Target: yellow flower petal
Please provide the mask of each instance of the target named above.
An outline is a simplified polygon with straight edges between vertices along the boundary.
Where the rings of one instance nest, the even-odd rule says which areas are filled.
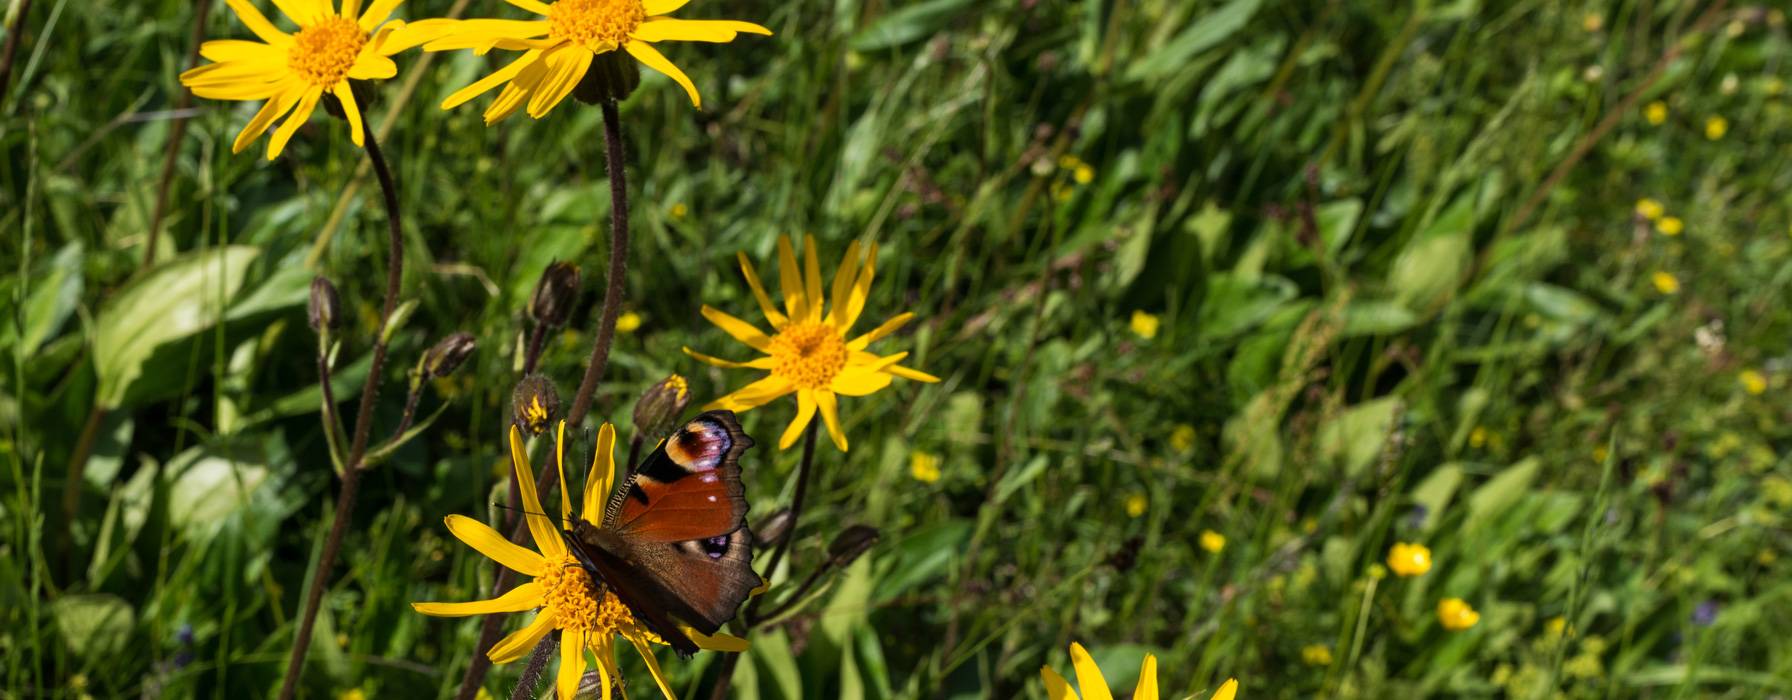
[[[502,565],[519,573],[533,577],[541,576],[547,561],[537,553],[513,543],[483,522],[462,515],[450,515],[445,518],[446,526],[455,537],[483,555]]]
[[[643,22],[629,34],[632,38],[647,42],[670,41],[690,41],[720,43],[732,42],[739,33],[770,35],[770,30],[753,23],[728,20],[687,20],[668,18],[656,18]]]
[[[622,677],[616,661],[613,635],[601,635],[594,637],[588,637],[588,643],[597,661],[600,674],[600,683],[605,691],[598,697],[603,698],[610,698],[609,689],[613,682],[620,683]]]
[[[1048,700],[1077,700],[1077,695],[1069,686],[1068,681],[1048,666],[1041,667],[1041,674],[1047,694]]]
[[[295,85],[290,85],[288,88],[274,94],[268,100],[239,134],[233,144],[232,153],[240,153],[264,134],[269,127],[296,104],[303,91]]]
[[[760,281],[756,270],[743,251],[736,255],[744,276],[764,315],[774,329],[781,328],[787,321],[785,315],[779,312],[771,301]]]
[[[1157,682],[1157,665],[1155,656],[1147,653],[1144,658],[1137,683],[1131,700],[1158,700],[1159,696]]]
[[[875,264],[878,246],[873,242],[867,255],[864,267],[850,293],[844,310],[839,312],[835,324],[844,335],[855,325],[867,302],[875,273]]]
[[[493,88],[511,80],[528,67],[538,60],[543,52],[538,50],[525,52],[521,57],[495,72],[455,92],[441,103],[442,109],[451,109],[487,92]]]
[[[654,680],[665,697],[669,700],[676,700],[677,696],[671,688],[664,675],[652,650],[644,640],[630,635],[629,640],[644,660]],[[562,697],[571,697],[571,695],[566,695]]]
[[[768,356],[745,362],[730,361],[696,352],[685,346],[682,350],[694,359],[704,363],[719,367],[733,369],[745,368],[765,370],[771,370],[775,365],[775,358]]]
[[[807,303],[803,291],[804,287],[796,257],[788,238],[781,236],[778,239],[778,252],[781,290],[788,318],[795,319],[807,317]]]
[[[270,85],[281,82],[286,76],[286,70],[283,63],[252,61],[234,61],[209,64],[183,72],[181,76],[182,83],[194,89],[243,84]]]
[[[558,531],[554,527],[551,519],[544,515],[537,493],[535,479],[521,430],[513,424],[510,429],[509,439],[514,470],[517,476],[522,508],[538,549],[545,559],[556,560],[566,555],[565,546]]]
[[[700,310],[704,317],[736,339],[761,352],[770,353],[771,345],[771,338],[751,324],[720,310],[704,304]]]
[[[654,16],[663,15],[675,11],[685,5],[690,0],[643,0],[642,5],[645,12],[648,16]]]
[[[441,39],[460,27],[463,20],[435,18],[408,23],[401,29],[389,35],[381,45],[380,50],[384,55],[393,55]]]
[[[1239,686],[1237,679],[1228,679],[1208,700],[1234,700]]]
[[[581,46],[568,45],[548,52],[543,59],[549,73],[535,91],[529,105],[529,116],[539,119],[544,116],[567,96],[585,75],[593,59],[593,54]]]
[[[364,128],[362,115],[355,101],[349,84],[346,80],[339,83],[332,89],[332,93],[336,96],[346,116],[351,133],[351,140],[358,147],[364,146]]]
[[[308,120],[322,94],[322,88],[313,86],[305,89],[298,105],[274,134],[270,143],[267,159],[271,161],[279,155],[300,126]]]
[[[505,0],[516,7],[544,16],[550,13],[549,5],[542,3],[537,0]]]
[[[282,66],[286,58],[285,51],[266,43],[232,39],[207,41],[201,46],[200,53],[202,57],[215,62],[238,61],[254,61]]]
[[[614,463],[615,427],[606,421],[599,429],[592,463],[586,479],[586,485],[583,496],[582,517],[593,524],[601,524],[605,503],[613,487],[615,467]]]
[[[562,632],[561,647],[561,661],[556,676],[556,698],[574,698],[586,664],[585,652],[587,631],[579,628],[568,628]]]
[[[787,449],[794,444],[803,431],[808,426],[817,410],[817,403],[814,397],[814,392],[807,390],[798,391],[798,412],[779,438],[779,449]]]
[[[494,664],[505,664],[520,658],[534,648],[537,643],[553,629],[556,616],[552,609],[544,608],[527,626],[503,638],[488,651],[487,656]]]
[[[824,320],[828,325],[835,325],[849,293],[857,278],[859,267],[860,243],[855,239],[851,243],[837,268],[831,285],[829,310]]]
[[[816,390],[812,392],[829,434],[837,448],[844,452],[849,451],[847,439],[840,425],[837,410],[836,398],[833,392],[826,390]]]
[[[822,318],[822,308],[824,299],[822,295],[822,281],[819,269],[818,250],[814,237],[810,235],[805,235],[804,246],[804,270],[805,298],[810,300],[808,318],[811,322],[818,321]]]
[[[878,327],[848,342],[848,349],[856,351],[864,350],[869,344],[889,335],[902,327],[916,316],[911,312],[905,312],[888,320]]]
[[[570,487],[566,476],[564,449],[566,421],[560,420],[557,426],[554,456],[560,485],[559,489],[561,501],[561,507],[560,511],[563,530],[572,530],[571,513]]]
[[[370,52],[360,57],[348,72],[347,77],[356,80],[380,80],[392,78],[397,74],[397,68],[396,63],[390,59],[375,52]]]
[[[544,600],[544,592],[539,583],[532,581],[520,585],[496,599],[456,603],[430,602],[415,602],[411,604],[414,610],[422,614],[441,617],[460,617],[478,614],[506,613],[526,611],[541,606]]]
[[[1083,700],[1112,700],[1111,692],[1097,665],[1083,646],[1073,642],[1070,650],[1070,654]]]
[[[750,647],[748,640],[725,633],[718,633],[714,635],[707,635],[683,623],[677,623],[678,628],[700,648],[706,650],[739,653],[747,651]]]
[[[314,23],[321,18],[322,10],[314,0],[273,0],[274,5],[292,22],[301,26],[307,26]]]
[[[685,89],[695,108],[701,109],[701,98],[696,88],[689,78],[682,71],[648,43],[631,40],[623,46],[630,54],[645,65],[668,76]]]
[[[835,376],[828,389],[838,394],[857,397],[869,395],[886,387],[891,383],[892,375],[884,371],[866,366],[848,366]]]
[[[363,31],[371,32],[387,20],[392,12],[403,0],[373,0],[359,20],[359,25]]]
[[[291,36],[279,30],[258,10],[247,0],[226,0],[228,5],[251,32],[268,44],[282,48],[289,46],[293,41]]]
[[[892,365],[884,370],[892,375],[926,383],[936,383],[940,381],[939,377],[910,368],[898,365]]]
[[[338,15],[344,18],[353,19],[358,15],[361,5],[361,0],[343,0],[341,9]]]
[[[737,411],[743,411],[758,407],[770,401],[795,391],[795,386],[787,379],[775,375],[769,376],[750,384],[707,405],[704,410],[720,408]]]
[[[508,84],[497,100],[487,108],[483,118],[488,126],[506,118],[522,105],[548,75],[548,67],[544,56],[525,67],[517,77]]]

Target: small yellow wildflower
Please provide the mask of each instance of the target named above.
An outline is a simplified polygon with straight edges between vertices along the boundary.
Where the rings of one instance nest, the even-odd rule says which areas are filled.
[[[1738,378],[1746,392],[1752,395],[1762,395],[1768,387],[1767,378],[1759,371],[1752,369],[1748,369],[1741,372]]]
[[[1383,565],[1379,563],[1371,563],[1367,569],[1367,574],[1370,579],[1378,581],[1386,578],[1388,574],[1388,569]]]
[[[626,334],[632,333],[640,328],[644,322],[642,318],[637,312],[629,311],[621,314],[617,319],[615,328],[617,332]]]
[[[1194,447],[1197,436],[1196,429],[1190,424],[1178,424],[1173,428],[1169,439],[1172,449],[1178,452],[1187,452]]]
[[[1595,447],[1592,453],[1593,462],[1604,463],[1609,455],[1609,449],[1604,445],[1600,445]]]
[[[1156,315],[1140,310],[1134,310],[1130,320],[1130,328],[1135,335],[1147,340],[1153,339],[1157,335],[1161,321]]]
[[[1562,637],[1566,631],[1566,619],[1562,616],[1556,616],[1545,622],[1545,631],[1552,637]]]
[[[1092,167],[1086,164],[1080,164],[1073,170],[1073,179],[1080,185],[1085,185],[1089,184],[1093,181],[1095,173]]]
[[[1661,293],[1665,295],[1672,295],[1677,294],[1680,290],[1680,283],[1676,276],[1666,271],[1656,271],[1651,276],[1652,282],[1655,288]]]
[[[1094,660],[1081,644],[1073,642],[1070,649],[1070,655],[1081,697],[1088,700],[1100,700],[1114,697],[1112,691]],[[1159,697],[1156,656],[1147,652],[1140,669],[1137,683],[1130,696],[1138,700],[1155,700]],[[1076,690],[1072,690],[1067,680],[1048,665],[1041,668],[1042,680],[1049,700],[1078,700],[1079,696]],[[1210,696],[1208,700],[1235,700],[1238,684],[1237,679],[1228,679]]]
[[[1469,629],[1478,623],[1480,616],[1467,602],[1459,598],[1445,598],[1438,603],[1437,610],[1438,619],[1444,628],[1451,631],[1461,631]]]
[[[1684,223],[1680,218],[1671,216],[1665,216],[1656,223],[1656,230],[1666,236],[1676,236],[1683,232],[1684,228]]]
[[[1648,220],[1653,221],[1660,218],[1665,211],[1663,205],[1658,201],[1652,198],[1642,198],[1636,201],[1634,210],[1636,214]]]
[[[338,700],[367,700],[367,695],[361,688],[354,688],[338,695]]]
[[[1488,441],[1488,432],[1484,426],[1477,426],[1472,429],[1468,439],[1470,447],[1474,449],[1479,449],[1485,446]]]
[[[930,484],[937,482],[941,476],[940,464],[941,460],[939,456],[929,453],[917,451],[911,454],[910,465],[911,476],[918,481]]]
[[[1140,517],[1147,511],[1149,503],[1146,495],[1139,492],[1134,492],[1126,497],[1124,507],[1129,517],[1136,518]]]
[[[1729,126],[1727,119],[1721,116],[1711,116],[1706,120],[1705,127],[1705,134],[1707,139],[1715,141],[1723,138],[1727,133]]]
[[[1659,126],[1667,121],[1668,115],[1668,108],[1665,102],[1657,100],[1648,104],[1645,109],[1645,119],[1651,125]]]
[[[1073,154],[1064,154],[1059,157],[1057,161],[1058,166],[1062,169],[1069,170],[1073,170],[1086,164],[1080,158]]]
[[[1431,552],[1423,544],[1398,542],[1391,547],[1386,559],[1387,565],[1397,575],[1403,577],[1411,577],[1423,575],[1431,569],[1432,563]]]
[[[1301,653],[1303,661],[1307,664],[1313,666],[1330,666],[1334,661],[1330,647],[1321,643],[1304,646]]]
[[[677,202],[670,207],[668,213],[671,218],[676,221],[682,221],[688,216],[689,210],[688,206],[682,202]]]
[[[1585,31],[1590,32],[1599,32],[1603,27],[1603,14],[1589,12],[1582,17],[1582,26]]]
[[[1208,528],[1199,534],[1199,544],[1202,549],[1210,553],[1218,553],[1222,551],[1226,544],[1226,537],[1223,535]]]

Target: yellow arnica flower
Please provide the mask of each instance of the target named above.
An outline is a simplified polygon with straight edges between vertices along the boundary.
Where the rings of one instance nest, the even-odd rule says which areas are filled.
[[[1636,201],[1634,209],[1637,215],[1651,221],[1658,219],[1663,215],[1665,210],[1662,204],[1657,200],[1650,198],[1642,198]]]
[[[1201,532],[1199,536],[1199,544],[1202,549],[1210,553],[1218,553],[1223,550],[1226,544],[1226,537],[1218,532],[1209,529]]]
[[[1667,120],[1668,114],[1668,108],[1665,102],[1659,101],[1655,101],[1648,104],[1645,110],[1645,117],[1648,123],[1652,125],[1661,125]]]
[[[1302,658],[1305,663],[1312,666],[1330,666],[1334,660],[1329,646],[1322,644],[1312,644],[1302,648]]]
[[[1677,294],[1680,290],[1681,285],[1677,277],[1671,273],[1664,271],[1657,271],[1651,274],[1651,280],[1654,286],[1661,294],[1668,295],[1672,295]]]
[[[1133,333],[1143,339],[1150,340],[1156,336],[1160,325],[1160,320],[1157,316],[1141,310],[1135,310],[1132,314],[1129,325]]]
[[[1739,381],[1747,393],[1753,395],[1761,395],[1768,389],[1768,382],[1767,377],[1758,370],[1748,369],[1739,373]]]
[[[1112,700],[1113,695],[1099,668],[1085,648],[1079,643],[1072,642],[1070,649],[1071,660],[1081,695],[1072,690],[1067,680],[1049,666],[1041,667],[1041,674],[1049,700]],[[1140,670],[1138,682],[1131,696],[1132,700],[1159,700],[1155,655],[1146,654]],[[1208,700],[1234,700],[1238,687],[1237,679],[1229,679],[1210,696]]]
[[[525,517],[538,552],[513,544],[486,524],[466,516],[449,515],[445,524],[455,537],[498,563],[534,579],[493,600],[460,603],[416,602],[412,608],[426,615],[449,617],[538,610],[530,624],[496,643],[487,654],[494,663],[508,663],[524,656],[552,631],[560,631],[560,663],[555,682],[558,697],[572,698],[588,663],[587,650],[595,656],[603,697],[610,697],[611,684],[620,680],[615,653],[615,638],[620,636],[639,651],[660,690],[668,699],[676,699],[649,645],[665,643],[638,621],[618,598],[593,580],[568,549],[559,528],[544,512],[536,491],[534,475],[520,429],[512,425],[509,435],[509,446]],[[599,430],[594,459],[582,497],[581,516],[596,525],[610,494],[614,471],[615,428],[606,422]],[[559,422],[554,461],[561,466],[561,526],[570,531],[574,517],[564,471],[565,422]],[[740,652],[748,648],[745,640],[723,634],[708,636],[681,625],[680,629],[703,649]]]
[[[1178,424],[1173,428],[1169,438],[1172,449],[1178,452],[1187,452],[1195,446],[1198,431],[1190,424]]]
[[[917,451],[911,454],[910,469],[911,476],[918,481],[929,484],[937,482],[941,476],[940,464],[941,460],[939,456],[929,453]]]
[[[1459,598],[1447,598],[1439,601],[1437,608],[1437,615],[1442,626],[1448,630],[1455,631],[1467,630],[1479,622],[1480,616],[1467,602]]]
[[[836,395],[867,396],[888,386],[894,376],[930,383],[939,381],[938,377],[896,364],[909,354],[905,352],[881,357],[865,350],[871,343],[903,327],[915,314],[901,313],[867,333],[847,340],[867,301],[873,279],[877,247],[873,244],[863,251],[856,241],[849,246],[831,285],[831,308],[825,309],[821,276],[814,237],[807,237],[801,270],[790,240],[778,239],[783,310],[773,305],[755,269],[743,253],[737,257],[745,279],[774,332],[770,336],[748,322],[704,304],[701,314],[734,338],[767,356],[747,362],[733,362],[698,353],[687,347],[683,351],[697,360],[720,367],[766,370],[771,374],[707,405],[703,410],[724,409],[746,411],[788,394],[797,394],[798,410],[779,440],[780,449],[790,448],[819,411],[835,446],[847,452],[849,443],[839,421]]]
[[[1125,511],[1129,517],[1134,518],[1142,517],[1148,509],[1149,505],[1148,497],[1143,492],[1134,492],[1126,497],[1124,504]]]
[[[1705,134],[1708,139],[1713,141],[1721,139],[1726,135],[1729,127],[1727,119],[1721,116],[1713,116],[1708,118],[1705,124]]]
[[[1655,223],[1657,231],[1666,236],[1676,236],[1683,232],[1684,228],[1684,223],[1680,218],[1672,216],[1665,216]]]
[[[349,123],[353,143],[363,145],[364,133],[362,115],[351,91],[350,80],[388,79],[396,74],[396,65],[389,57],[403,48],[387,41],[390,34],[403,26],[403,21],[386,21],[402,0],[374,0],[361,12],[362,0],[342,0],[340,12],[334,8],[335,0],[275,0],[275,4],[300,30],[292,35],[281,31],[247,0],[226,0],[237,16],[262,41],[220,40],[204,42],[199,52],[212,63],[183,72],[179,80],[201,98],[240,101],[267,100],[233,142],[233,152],[240,153],[284,115],[290,114],[273,135],[266,157],[271,160],[278,156],[299,127],[306,122],[326,92],[338,99]]]
[[[1423,575],[1431,569],[1432,563],[1431,553],[1428,548],[1421,544],[1398,542],[1391,547],[1386,560],[1387,565],[1397,576],[1410,577]]]
[[[690,78],[652,45],[664,41],[732,42],[739,33],[770,35],[772,31],[754,23],[728,20],[684,20],[664,16],[684,6],[689,0],[559,0],[550,3],[537,0],[505,0],[511,4],[540,16],[535,19],[426,20],[416,23],[404,43],[423,46],[426,51],[472,49],[481,54],[495,48],[525,52],[510,64],[454,93],[441,104],[448,110],[504,84],[504,89],[484,114],[487,125],[504,119],[526,104],[529,116],[540,119],[567,97],[586,75],[598,55],[623,50],[643,64],[670,77],[686,90],[695,107],[701,108],[700,96]]]

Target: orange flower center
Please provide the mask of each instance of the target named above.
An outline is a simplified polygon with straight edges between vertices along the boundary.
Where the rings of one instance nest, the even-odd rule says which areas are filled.
[[[550,567],[535,580],[543,588],[546,608],[555,612],[555,628],[609,634],[634,620],[632,615],[616,596],[605,590],[600,593],[589,575],[570,555]]]
[[[824,323],[807,322],[788,325],[772,338],[770,355],[774,358],[773,374],[786,378],[799,388],[812,389],[827,388],[848,361],[848,349],[835,327]]]
[[[640,0],[560,0],[550,5],[548,17],[550,38],[580,45],[595,53],[613,51],[621,46],[647,16]]]
[[[317,87],[331,88],[343,82],[369,38],[355,21],[341,17],[328,17],[302,29],[295,36],[295,41],[288,53],[288,66],[298,76]]]

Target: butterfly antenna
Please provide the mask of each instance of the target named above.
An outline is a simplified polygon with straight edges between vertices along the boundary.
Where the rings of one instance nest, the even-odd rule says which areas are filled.
[[[526,514],[540,515],[544,517],[552,517],[547,514],[534,511],[530,511],[525,509],[513,508],[507,505],[500,503],[494,502],[490,504],[492,507],[516,512]]]

